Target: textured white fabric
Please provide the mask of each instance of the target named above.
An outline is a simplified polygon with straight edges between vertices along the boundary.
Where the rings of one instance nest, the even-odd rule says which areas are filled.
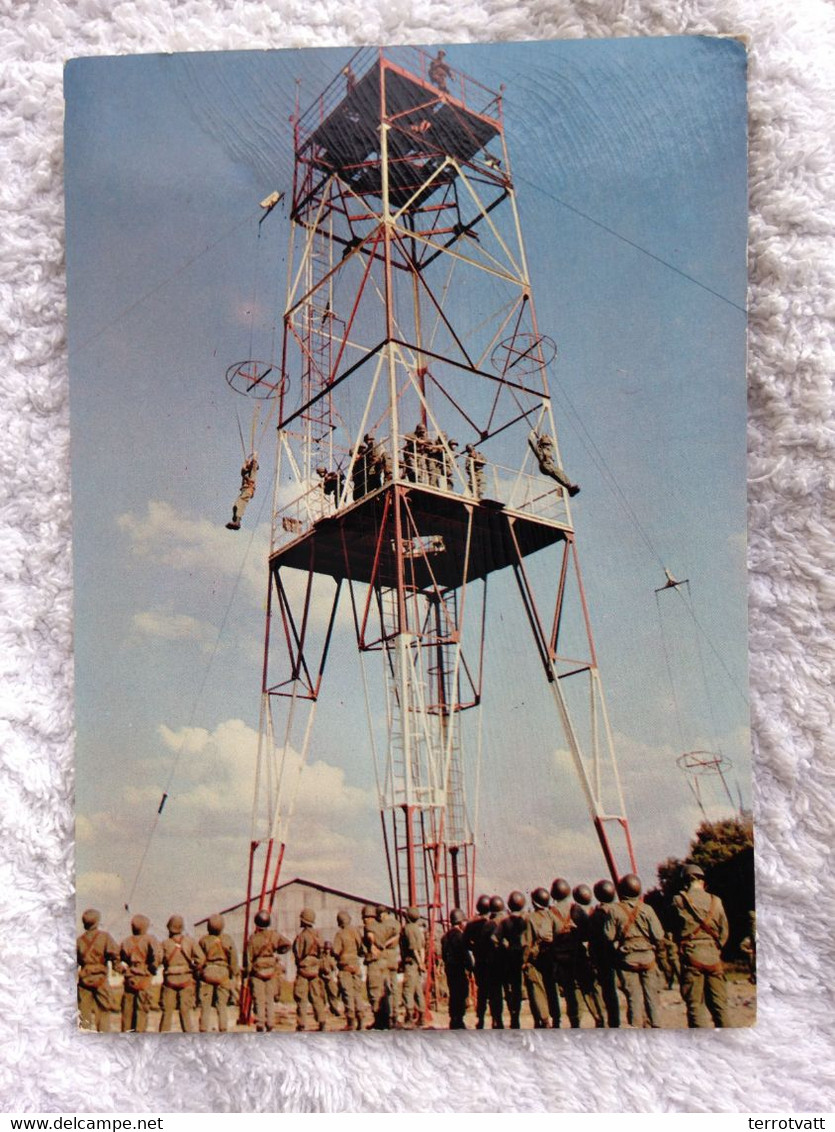
[[[835,1104],[831,979],[833,903],[830,854],[835,768],[832,737],[833,606],[833,314],[835,266],[832,243],[835,9],[823,0],[457,0],[320,0],[313,2],[216,0],[1,0],[0,5],[0,116],[2,196],[0,303],[0,765],[2,833],[0,872],[0,1105],[5,1111],[335,1111],[826,1110]],[[749,38],[751,131],[750,510],[752,697],[756,756],[760,948],[759,1025],[750,1031],[705,1034],[632,1032],[381,1035],[227,1039],[96,1036],[76,1032],[73,1004],[72,745],[72,614],[62,186],[62,60],[72,55],[372,43],[676,34],[744,34]]]

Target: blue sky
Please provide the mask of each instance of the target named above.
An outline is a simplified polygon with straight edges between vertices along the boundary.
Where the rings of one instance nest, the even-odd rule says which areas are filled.
[[[174,908],[196,918],[241,897],[245,876],[259,684],[269,493],[264,480],[237,539],[223,529],[238,483],[240,428],[249,430],[249,405],[224,383],[226,367],[249,356],[270,357],[283,299],[289,224],[282,204],[258,230],[259,200],[292,184],[290,117],[298,77],[304,105],[338,72],[350,50],[134,57],[73,61],[66,72],[66,174],[76,596],[79,898],[116,914],[124,902],[175,759],[177,769],[133,899],[161,923]],[[663,581],[661,563],[688,579],[703,637],[679,611],[661,609],[687,745],[718,747],[732,759],[745,802],[750,798],[746,689],[745,524],[745,55],[736,41],[692,38],[450,46],[449,62],[493,88],[505,82],[505,126],[541,330],[559,344],[550,378],[563,458],[583,490],[574,509],[579,549],[640,869],[649,878],[659,858],[684,852],[699,817],[675,760],[681,749],[653,589]],[[507,579],[497,579],[486,681],[485,746],[481,806],[480,887],[533,887],[559,873],[592,882],[604,869],[578,789],[557,753],[556,721],[531,659],[526,626]],[[370,761],[352,642],[340,638],[335,648],[286,872],[374,895],[386,892]]]

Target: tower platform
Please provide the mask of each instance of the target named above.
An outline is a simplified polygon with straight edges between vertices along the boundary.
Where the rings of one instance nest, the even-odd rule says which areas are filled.
[[[403,503],[401,533],[406,584],[417,589],[453,589],[519,562],[512,538],[514,534],[522,558],[561,541],[572,533],[568,522],[549,521],[489,499],[478,500],[420,485],[389,483],[356,502],[314,522],[311,528],[270,555],[272,568],[287,566],[333,577],[367,583],[374,578],[381,586],[397,585],[397,563],[394,520],[395,494],[399,492]],[[469,518],[473,516],[468,567],[464,578]]]
[[[382,170],[380,156],[380,123],[385,117],[393,126],[389,133],[389,196],[392,204],[403,205],[426,181],[447,155],[461,162],[468,162],[502,130],[499,118],[471,109],[465,102],[449,93],[442,93],[427,80],[407,71],[380,55],[320,123],[307,114],[300,120],[299,156],[325,173],[338,172],[359,195],[379,196],[382,192]],[[434,180],[436,187],[455,178],[452,168]],[[383,77],[386,102],[383,107]]]

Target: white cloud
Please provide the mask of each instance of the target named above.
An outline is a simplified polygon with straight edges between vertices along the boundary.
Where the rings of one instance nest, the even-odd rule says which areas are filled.
[[[140,636],[171,641],[193,641],[201,645],[204,651],[210,650],[217,638],[217,629],[208,623],[184,614],[157,609],[144,611],[134,614],[132,621],[133,628]]]
[[[259,604],[264,600],[264,566],[269,550],[269,525],[261,524],[244,540],[226,530],[224,526],[205,519],[195,520],[182,515],[166,502],[150,500],[145,517],[126,512],[117,518],[118,527],[129,537],[131,551],[138,557],[157,564],[192,573],[210,569],[227,577],[237,578],[239,574],[248,594]]]

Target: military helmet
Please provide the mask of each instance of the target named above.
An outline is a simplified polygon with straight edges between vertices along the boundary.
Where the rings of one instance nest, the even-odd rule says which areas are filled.
[[[363,906],[362,913],[362,919],[374,919],[376,916],[376,909],[374,905],[367,904]]]
[[[426,435],[426,428],[422,423],[418,423],[415,428],[415,434],[420,435]]]
[[[351,924],[351,917],[349,913],[345,911],[340,911],[337,915],[337,923],[340,928],[343,928]]]
[[[532,891],[531,896],[532,903],[538,908],[546,908],[550,901],[548,890],[543,887],[539,887]]]
[[[464,911],[459,908],[453,908],[450,914],[450,923],[453,925],[457,925],[463,923],[466,918]]]
[[[209,917],[207,924],[209,932],[214,935],[218,935],[222,932],[225,922],[223,916],[219,914],[216,914]]]
[[[136,914],[131,921],[131,930],[133,935],[140,935],[146,933],[151,923],[146,915]]]
[[[374,912],[376,918],[381,919],[385,915],[387,910],[385,905],[381,904],[376,904]]]
[[[509,896],[507,901],[508,907],[511,912],[518,912],[524,909],[526,901],[523,893],[515,889]]]
[[[573,891],[573,897],[577,904],[585,906],[591,904],[593,898],[591,889],[585,884],[580,884],[575,887]]]
[[[556,901],[561,901],[567,898],[571,895],[572,891],[570,883],[564,878],[558,877],[552,882],[551,889],[551,896]]]
[[[327,470],[325,466],[320,464],[316,466],[315,471],[318,476],[323,477],[327,474]]]
[[[254,920],[256,926],[260,928],[266,928],[270,926],[271,918],[269,911],[265,908],[261,908],[256,914]]]
[[[167,925],[167,930],[172,934],[179,934],[183,932],[184,928],[184,921],[181,915],[174,914],[169,919]]]
[[[630,873],[621,877],[618,883],[618,894],[621,899],[628,899],[636,897],[640,895],[642,890],[642,885],[640,879],[637,875]]]
[[[87,908],[82,914],[82,925],[88,930],[98,925],[101,918],[100,912],[96,909],[92,908]]]
[[[683,867],[683,875],[687,880],[698,879],[704,879],[705,875],[704,871],[698,864],[688,863]]]
[[[602,903],[610,903],[614,901],[616,894],[615,886],[609,879],[600,879],[594,886],[594,895],[597,900]]]
[[[502,897],[495,895],[490,898],[489,905],[491,914],[499,914],[505,910],[505,903]]]
[[[420,913],[418,907],[414,906],[410,906],[406,911],[406,915],[408,920],[412,922],[418,921],[420,917]]]
[[[316,918],[315,911],[308,907],[306,907],[301,910],[300,917],[300,922],[303,926],[312,927],[315,923]]]
[[[478,897],[476,904],[476,910],[479,915],[487,915],[491,909],[491,899],[487,894],[483,894]]]

